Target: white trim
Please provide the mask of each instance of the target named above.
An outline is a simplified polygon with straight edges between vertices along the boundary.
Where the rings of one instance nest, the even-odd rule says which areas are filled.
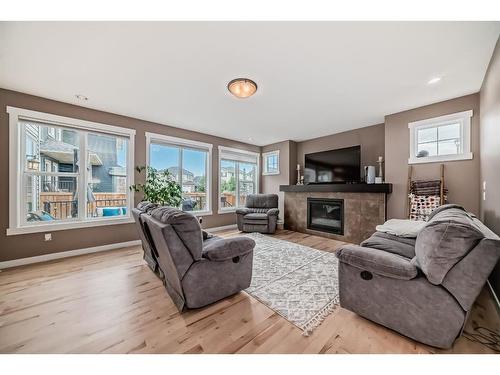
[[[231,153],[235,154],[239,153],[254,156],[256,164],[256,188],[255,190],[257,194],[260,192],[260,153],[243,150],[218,145],[218,162],[217,166],[218,174],[217,178],[218,182],[217,195],[217,213],[219,214],[234,213],[238,207],[224,208],[220,207],[221,180],[221,165],[222,155],[224,151],[228,151]],[[236,192],[238,196],[238,183],[239,185],[238,170],[235,177],[236,181]],[[250,162],[248,161],[242,160],[242,162]],[[234,160],[238,162],[240,160]],[[237,196],[237,201],[239,199]]]
[[[152,140],[162,141],[169,144],[183,146],[200,148],[204,148],[210,151],[213,147],[213,144],[181,138],[177,137],[169,136],[162,134],[147,132],[145,132],[146,139]]]
[[[467,160],[473,159],[473,154],[471,151],[471,117],[474,115],[472,110],[465,111],[427,119],[408,123],[408,127],[410,132],[410,153],[408,161],[409,164],[417,164],[448,161]],[[459,123],[460,125],[461,151],[459,154],[431,156],[419,158],[416,157],[417,143],[416,133],[418,129],[433,128],[448,125],[448,124]]]
[[[229,225],[216,227],[204,228],[206,230],[211,232],[215,232],[224,230],[237,229],[237,224],[233,224]]]
[[[279,175],[280,173],[280,150],[278,149],[279,150],[270,151],[262,153],[262,162],[263,166],[262,169],[262,175]],[[276,154],[278,163],[278,168],[276,172],[268,172],[267,169],[267,164],[266,157],[271,156]]]
[[[60,259],[99,252],[108,251],[123,248],[141,245],[141,240],[134,240],[130,241],[99,246],[68,251],[53,253],[49,254],[18,259],[7,261],[0,262],[0,269],[3,269],[25,265],[50,261],[53,260]]]
[[[134,223],[134,219],[130,217],[124,216],[123,217],[111,219],[105,218],[96,218],[85,220],[76,220],[60,222],[61,223],[41,224],[7,228],[6,233],[7,236],[23,234],[34,233],[49,232],[63,230],[102,226]]]
[[[220,214],[235,213],[235,212],[238,207],[231,207],[229,208],[219,208],[217,213]]]
[[[128,190],[128,186],[134,184],[134,170],[135,130],[82,120],[7,106],[6,111],[9,115],[9,227],[6,231],[7,235],[44,232],[78,228],[129,223],[134,222],[131,213],[133,206],[133,193]],[[86,150],[87,134],[92,133],[114,135],[128,139],[127,152],[127,196],[128,201],[127,210],[127,215],[115,218],[94,218],[90,219],[86,217],[86,204],[87,198],[86,189],[79,189],[78,218],[48,223],[39,223],[35,225],[26,223],[23,211],[26,206],[24,200],[23,188],[24,164],[24,157],[23,159],[25,143],[22,134],[20,120],[31,120],[50,125],[73,128],[79,131],[80,142],[79,147],[81,151]],[[86,152],[80,152],[80,162],[82,166],[79,173],[72,173],[34,172],[29,174],[41,175],[73,176],[77,178],[77,184],[80,185],[82,180],[84,181],[82,186],[86,186]]]
[[[125,136],[135,135],[137,130],[100,123],[73,118],[35,111],[15,107],[7,106],[6,111],[9,115],[13,115],[18,118],[37,121],[65,127],[70,127],[82,130],[94,131],[108,133]]]
[[[189,211],[195,216],[208,216],[213,214],[212,209],[212,152],[213,146],[212,144],[181,138],[169,136],[162,134],[147,132],[145,132],[146,142],[146,165],[149,166],[150,162],[150,145],[156,141],[158,143],[188,148],[192,148],[204,150],[208,152],[208,155],[206,163],[206,183],[207,209],[202,211]],[[182,158],[179,154],[179,160],[181,172],[181,185],[182,183]]]

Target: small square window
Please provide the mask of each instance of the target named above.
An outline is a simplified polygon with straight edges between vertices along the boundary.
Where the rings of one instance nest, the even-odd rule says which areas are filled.
[[[279,167],[279,150],[268,152],[267,152],[263,154],[263,175],[276,175],[280,174]]]
[[[415,122],[409,124],[410,134],[410,153],[409,164],[473,159],[470,147],[471,121],[472,111],[467,111],[448,115]]]

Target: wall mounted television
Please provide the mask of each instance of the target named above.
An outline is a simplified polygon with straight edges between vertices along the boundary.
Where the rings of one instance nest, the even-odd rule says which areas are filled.
[[[307,154],[305,155],[304,178],[304,183],[309,184],[347,183],[361,183],[361,147],[359,145],[351,147],[326,151]]]

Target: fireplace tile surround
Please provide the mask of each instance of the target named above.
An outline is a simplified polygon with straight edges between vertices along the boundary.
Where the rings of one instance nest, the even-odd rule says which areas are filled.
[[[311,192],[305,191],[295,192],[285,191],[284,208],[284,225],[285,229],[312,234],[358,244],[375,232],[375,225],[384,224],[386,216],[386,193],[362,192]],[[321,199],[332,199],[343,200],[344,204],[344,224],[343,235],[339,234],[328,233],[323,231],[308,229],[308,198]]]

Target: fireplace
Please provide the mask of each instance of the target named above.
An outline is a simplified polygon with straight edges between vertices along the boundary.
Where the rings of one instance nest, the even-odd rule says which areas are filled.
[[[307,198],[307,229],[316,230],[335,234],[344,235],[344,199]]]

